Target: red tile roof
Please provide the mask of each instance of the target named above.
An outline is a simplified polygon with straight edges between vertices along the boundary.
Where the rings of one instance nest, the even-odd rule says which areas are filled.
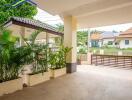
[[[92,33],[90,37],[91,40],[100,40],[101,38],[101,34],[97,32],[96,33]]]
[[[121,33],[121,35],[130,34],[132,34],[132,27],[127,30]]]
[[[119,35],[119,38],[132,38],[132,27],[127,30],[123,32]]]

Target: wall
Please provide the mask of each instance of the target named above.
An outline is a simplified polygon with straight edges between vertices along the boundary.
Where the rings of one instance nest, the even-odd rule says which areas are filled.
[[[78,58],[79,57],[81,61],[87,61],[87,54],[78,54]]]
[[[129,38],[125,39],[122,39],[119,44],[119,46],[121,49],[124,48],[132,48],[132,39],[127,39]],[[129,40],[129,45],[125,45],[125,40]]]
[[[108,46],[113,47],[115,46],[115,42],[114,41],[116,39],[111,38],[113,39],[103,39],[102,45],[104,46],[104,45],[108,44],[109,41],[113,41],[113,43],[112,45],[108,45]]]
[[[101,47],[102,45],[102,41],[100,40],[91,40],[90,43],[90,47]]]

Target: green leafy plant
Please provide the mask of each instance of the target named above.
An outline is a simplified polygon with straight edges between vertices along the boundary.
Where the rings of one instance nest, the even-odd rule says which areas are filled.
[[[49,53],[49,58],[50,68],[53,69],[59,69],[65,67],[66,67],[66,59],[67,55],[71,50],[72,48],[61,46],[60,47],[58,50],[59,51],[53,52],[51,49]]]
[[[43,72],[42,73],[48,70],[47,63],[48,63],[47,56],[47,51],[48,45],[44,45],[40,44],[42,45],[36,44],[35,43],[36,38],[39,34],[40,33],[41,33],[40,29],[39,31],[36,31],[32,33],[28,39],[25,39],[23,38],[27,45],[26,46],[27,49],[31,51],[30,52],[26,58],[25,56],[25,64],[28,64],[29,61],[31,62],[29,64],[32,64],[33,65],[32,69],[32,73],[30,74],[35,74],[39,73]]]
[[[83,47],[85,48],[80,48],[78,53],[81,54],[86,54],[87,52],[87,48]]]
[[[10,17],[14,16],[28,18],[33,18],[37,13],[37,7],[33,5],[28,4],[30,3],[25,3],[17,7],[12,7],[11,4],[16,0],[0,0],[0,23],[1,25],[7,21]]]
[[[21,48],[17,48],[14,46],[17,39],[17,37],[13,36],[11,31],[5,29],[1,29],[0,44],[0,59],[1,57],[0,62],[0,82],[8,81],[10,80],[17,79],[19,75],[19,72],[22,67],[21,65],[23,64],[23,59],[26,54],[20,52],[21,50]]]
[[[33,62],[33,74],[41,72],[47,71],[48,68],[46,67],[47,65],[47,58],[46,54],[47,50],[47,45],[39,45],[35,44],[35,40],[37,36],[40,32],[41,31],[37,31],[33,33],[30,37],[30,41],[29,43],[24,39],[27,44],[27,45],[19,47],[15,47],[15,44],[17,40],[17,37],[13,36],[11,31],[1,28],[0,33],[1,33],[0,38],[0,70],[0,82],[4,82],[10,80],[17,79],[19,75],[20,74],[23,67],[23,65],[28,64],[32,64]]]

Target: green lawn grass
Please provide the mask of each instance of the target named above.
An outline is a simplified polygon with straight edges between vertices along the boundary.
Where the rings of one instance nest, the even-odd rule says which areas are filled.
[[[124,49],[122,49],[109,47],[107,48],[90,48],[90,52],[91,51],[95,54],[99,54],[101,49],[104,50],[104,54],[109,55],[118,55],[118,51],[122,51],[123,55],[132,55],[132,48]]]

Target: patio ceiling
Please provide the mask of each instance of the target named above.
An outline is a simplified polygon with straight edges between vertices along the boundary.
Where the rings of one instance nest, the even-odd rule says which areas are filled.
[[[97,27],[101,26],[117,24],[130,23],[132,22],[132,12],[131,14],[132,8],[132,0],[97,0],[33,0],[36,4],[37,2],[38,7],[48,12],[53,15],[60,15],[63,19],[63,16],[70,15],[75,16],[77,19],[78,23],[78,27],[81,28],[86,28]]]

